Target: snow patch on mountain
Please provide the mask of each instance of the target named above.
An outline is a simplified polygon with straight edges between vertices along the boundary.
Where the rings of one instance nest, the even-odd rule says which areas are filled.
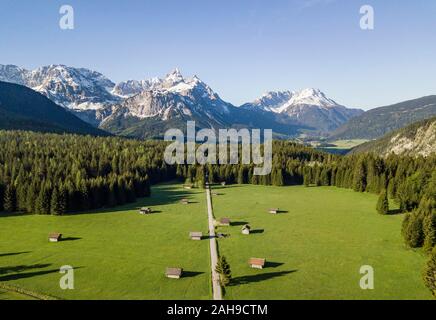
[[[125,117],[129,116],[141,119],[156,117],[166,120],[176,116],[185,116],[202,115],[213,119],[217,115],[214,113],[224,114],[229,113],[229,104],[221,100],[219,96],[206,84],[196,76],[187,78],[182,75],[179,69],[175,69],[162,79],[154,79],[153,81],[145,80],[141,82],[146,84],[141,92],[126,99],[120,106],[116,113],[118,117],[122,115]]]
[[[247,108],[255,108],[276,113],[282,115],[286,115],[302,124],[306,125],[322,132],[333,130],[351,118],[362,113],[362,110],[346,108],[326,96],[323,92],[318,89],[311,88],[307,88],[299,91],[268,92],[252,103],[241,106]]]
[[[69,109],[78,110],[95,110],[103,108],[111,104],[119,102],[119,98],[110,93],[115,84],[100,73],[83,68],[74,68],[63,65],[54,65],[44,66],[31,71],[10,65],[6,66],[0,65],[0,80],[24,85],[34,90],[43,94],[59,105]]]

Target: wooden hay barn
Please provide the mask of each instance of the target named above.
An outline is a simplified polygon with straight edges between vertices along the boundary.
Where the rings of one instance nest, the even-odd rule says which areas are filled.
[[[266,259],[256,258],[250,258],[248,262],[251,268],[259,269],[263,269],[264,265],[265,267]]]
[[[222,226],[230,226],[231,224],[231,222],[229,218],[221,218],[219,221],[219,225]]]
[[[183,269],[182,268],[178,268],[168,267],[170,268],[166,268],[166,272],[165,274],[167,278],[178,279],[180,279],[182,275],[183,271]]]
[[[251,230],[251,229],[250,225],[246,224],[248,225],[243,226],[242,230],[242,234],[247,235],[249,235]]]
[[[50,235],[49,233],[48,240],[51,242],[57,242],[61,241],[62,235],[63,234],[57,233],[51,233]]]
[[[202,232],[190,232],[189,236],[191,240],[202,240],[203,235]]]
[[[144,207],[140,209],[139,212],[139,213],[143,215],[150,214],[152,213],[152,209],[147,207]]]

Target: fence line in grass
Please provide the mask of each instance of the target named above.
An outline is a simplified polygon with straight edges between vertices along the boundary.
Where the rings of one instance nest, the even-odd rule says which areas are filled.
[[[11,285],[0,282],[0,289],[24,295],[40,300],[61,300],[60,298],[53,296],[36,292],[17,286],[13,285]]]

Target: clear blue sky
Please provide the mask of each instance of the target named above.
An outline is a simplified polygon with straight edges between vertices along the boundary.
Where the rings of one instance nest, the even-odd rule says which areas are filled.
[[[89,0],[36,1],[32,0],[0,0],[0,64],[14,64],[28,68],[58,63],[100,71],[114,81],[162,76],[177,66],[187,75],[197,74],[227,101],[237,104],[253,100],[267,90],[296,89],[307,87],[319,88],[332,98],[347,106],[369,108],[436,93],[436,0],[262,0],[127,0],[123,1]],[[71,4],[75,10],[75,30],[65,31],[58,27],[59,9],[62,4]],[[371,4],[375,10],[375,31],[362,31],[359,26],[359,8],[365,4]]]

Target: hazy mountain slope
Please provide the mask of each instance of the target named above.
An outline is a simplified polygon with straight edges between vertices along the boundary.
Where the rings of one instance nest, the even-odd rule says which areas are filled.
[[[62,132],[86,134],[99,135],[107,135],[107,133],[95,128],[81,120],[63,108],[59,106],[41,94],[34,91],[24,86],[5,82],[0,82],[0,129],[13,130],[28,130],[48,132]]]
[[[388,106],[370,110],[359,116],[352,119],[332,133],[330,140],[355,139],[376,139],[392,131],[406,126],[417,121],[429,118],[436,115],[436,96],[429,96],[412,100]]]
[[[401,129],[392,132],[377,140],[366,143],[355,148],[350,153],[356,153],[373,152],[383,156],[386,156],[392,153],[403,155],[415,156],[419,155],[426,156],[436,152],[436,117],[429,119],[420,121]]]

